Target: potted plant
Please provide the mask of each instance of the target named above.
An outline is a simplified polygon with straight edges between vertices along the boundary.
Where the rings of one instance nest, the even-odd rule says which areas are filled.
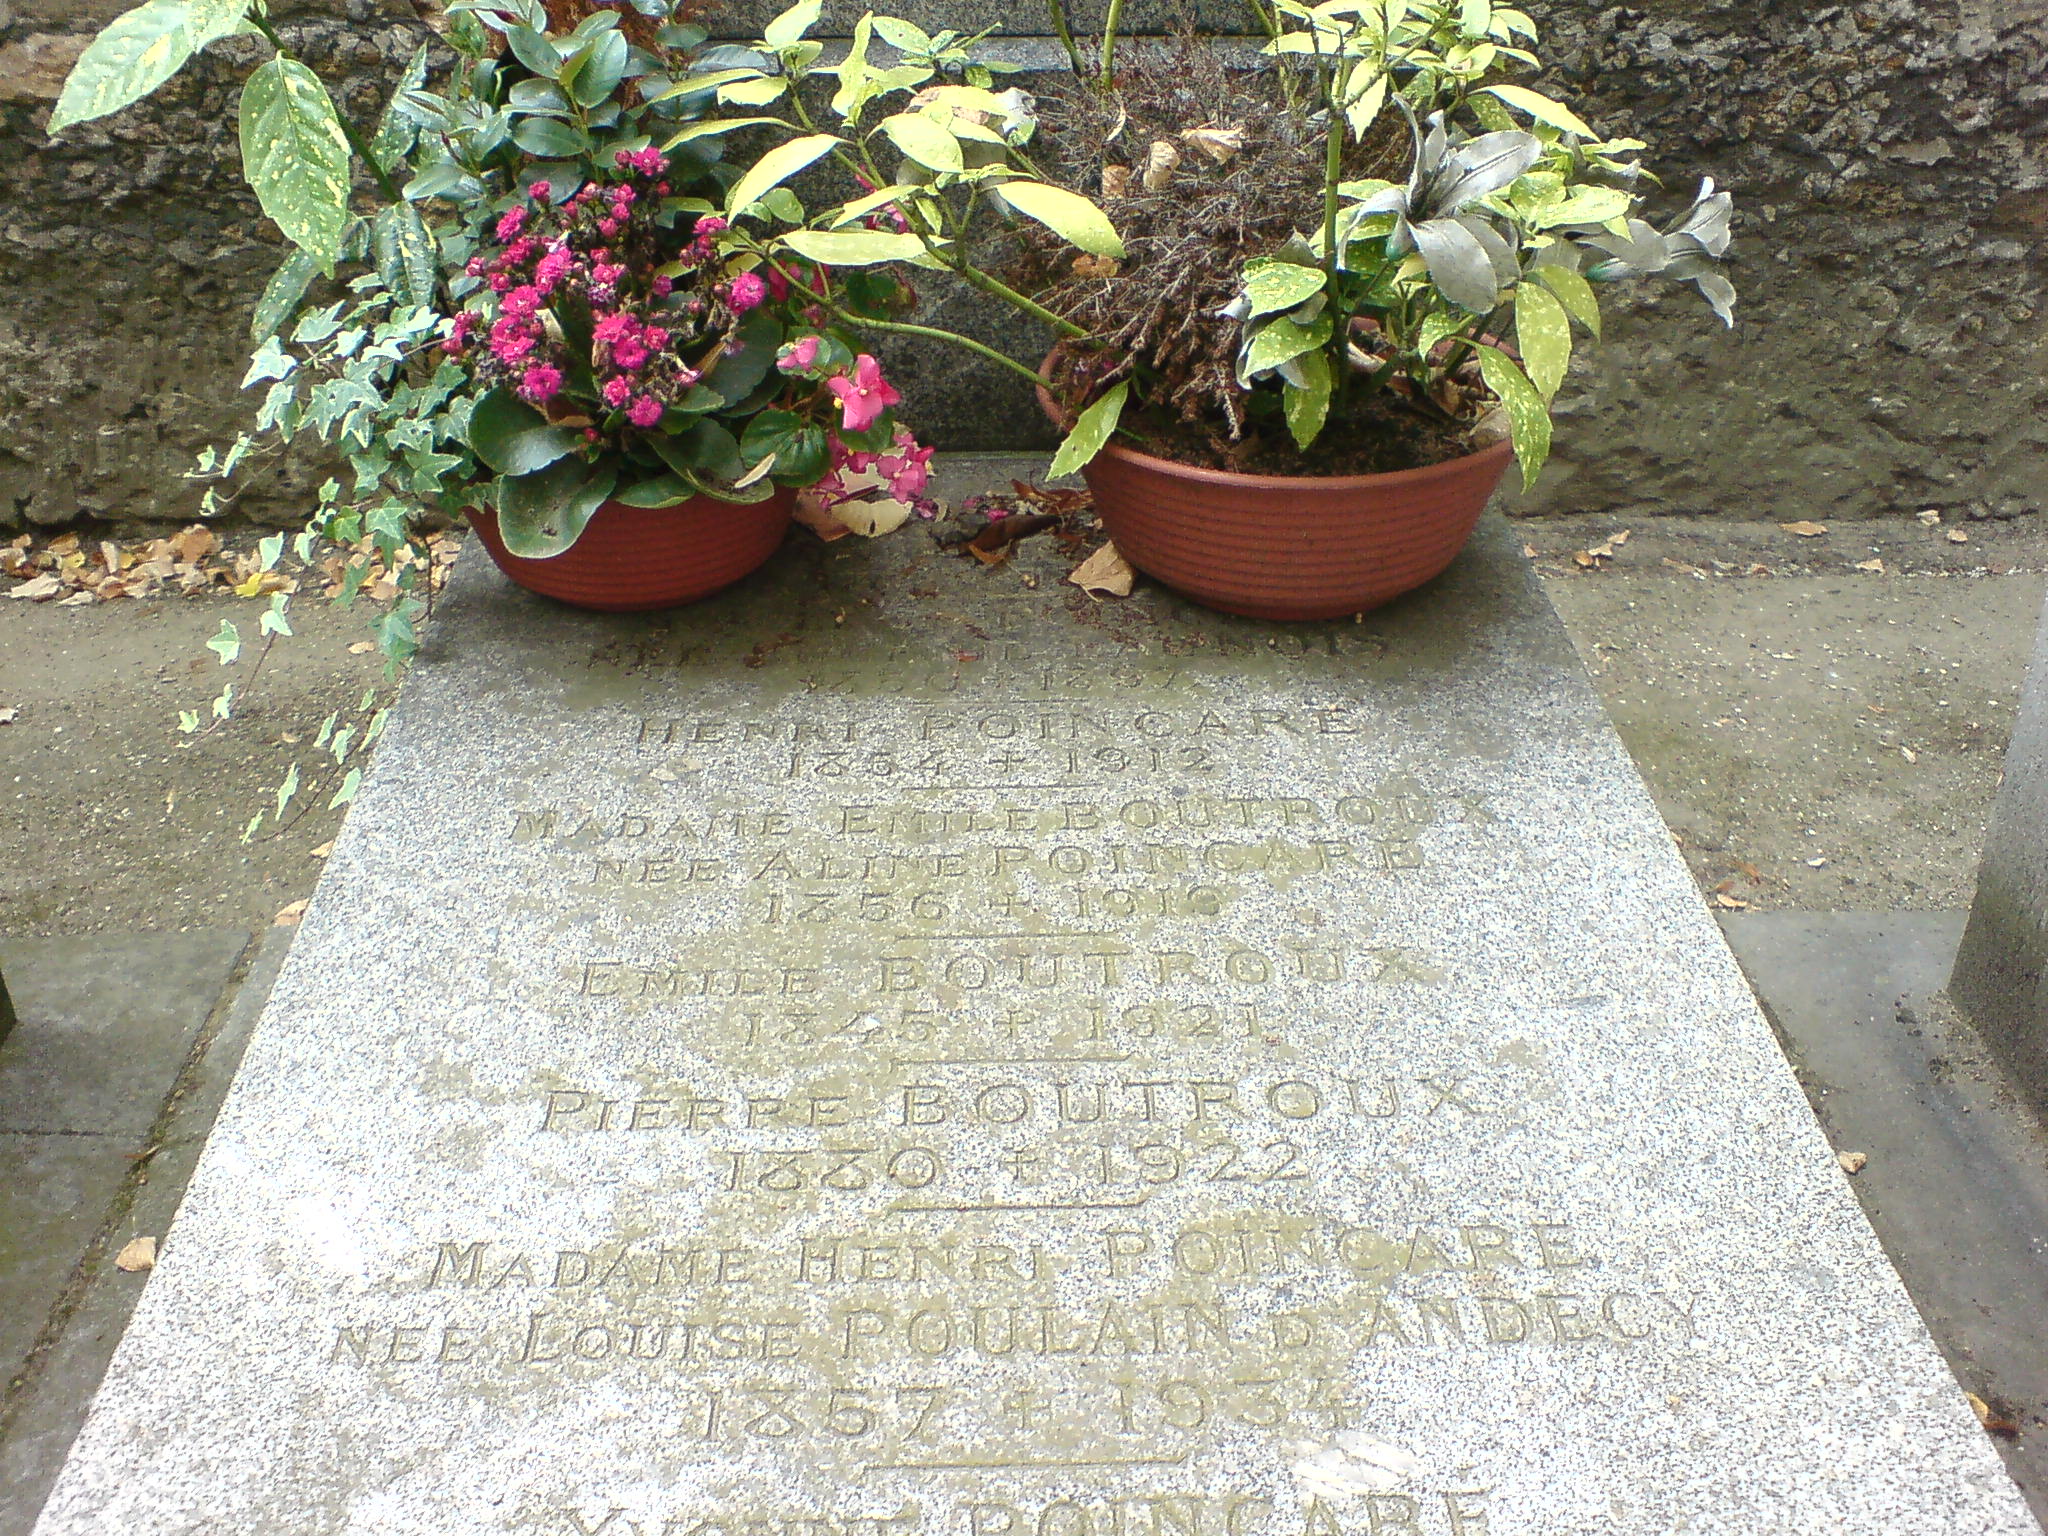
[[[894,418],[895,395],[852,329],[863,315],[892,313],[905,295],[886,273],[839,275],[797,256],[771,269],[725,242],[729,193],[772,195],[782,178],[722,157],[719,146],[745,121],[706,120],[714,90],[688,78],[706,39],[678,0],[453,0],[444,21],[455,62],[441,90],[428,89],[430,49],[420,49],[371,133],[344,120],[317,75],[293,55],[265,0],[154,0],[112,23],[82,54],[49,125],[54,133],[146,96],[205,44],[238,30],[262,36],[271,52],[246,83],[240,108],[245,172],[265,210],[294,245],[258,304],[247,387],[269,386],[252,432],[201,462],[210,513],[244,465],[304,436],[326,440],[346,456],[352,484],[329,482],[298,546],[303,559],[324,539],[346,553],[345,598],[376,568],[389,572],[399,596],[378,631],[394,661],[409,656],[432,562],[413,554],[416,532],[465,515],[514,581],[584,607],[629,610],[691,601],[743,577],[778,547],[796,490],[823,486],[827,499],[885,488],[913,503],[923,496],[929,458]]]
[[[1012,282],[1079,331],[1046,361],[1042,402],[1069,433],[1054,469],[1085,469],[1104,525],[1131,564],[1215,608],[1268,618],[1332,618],[1374,607],[1438,575],[1463,546],[1513,453],[1530,483],[1549,452],[1551,405],[1573,353],[1572,327],[1599,335],[1598,284],[1653,273],[1694,284],[1729,325],[1735,293],[1717,266],[1729,243],[1731,200],[1709,183],[1662,231],[1642,220],[1641,141],[1604,138],[1565,105],[1502,76],[1537,64],[1531,19],[1487,0],[1340,0],[1315,6],[1269,0],[1266,68],[1244,72],[1194,38],[1160,61],[1111,71],[1114,38],[1105,40],[1098,73],[1057,107],[1066,157],[1050,175],[1100,190],[1123,233],[1126,259],[1069,261],[1043,241],[1013,267]]]

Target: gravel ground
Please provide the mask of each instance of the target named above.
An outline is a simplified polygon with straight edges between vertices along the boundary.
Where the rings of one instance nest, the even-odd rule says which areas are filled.
[[[1967,545],[1911,522],[1851,523],[1807,539],[1765,522],[1672,521],[1621,528],[1558,520],[1522,524],[1530,552],[1710,901],[1726,907],[1874,910],[1965,906],[2048,568],[2048,533],[2024,524],[1969,524]],[[225,671],[203,647],[228,615],[253,632],[257,605],[211,594],[71,607],[0,600],[0,724],[0,935],[20,936],[146,928],[260,927],[310,891],[343,812],[326,809],[333,769],[315,779],[314,736],[327,713],[350,710],[382,678],[379,657],[351,653],[363,618],[301,599],[293,641],[279,643],[252,686],[250,658]],[[297,820],[244,844],[241,830],[297,760],[307,778]],[[193,738],[178,731],[179,709],[204,709],[227,676],[244,682],[234,727]]]

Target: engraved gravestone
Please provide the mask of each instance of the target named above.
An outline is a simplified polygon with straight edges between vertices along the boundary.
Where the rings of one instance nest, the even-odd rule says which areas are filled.
[[[549,607],[466,561],[40,1533],[171,1532],[320,1536],[1672,1536],[1676,1532],[2035,1533],[1880,1250],[1547,606],[1496,527],[1431,592],[1361,623],[1279,629],[1205,614],[1156,591],[1104,606],[1061,584],[1048,550],[994,571],[928,552],[922,537],[795,546],[748,588],[672,618],[606,621]]]

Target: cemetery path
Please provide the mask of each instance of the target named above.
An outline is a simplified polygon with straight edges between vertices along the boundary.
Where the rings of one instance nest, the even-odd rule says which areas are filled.
[[[1526,521],[1519,526],[1598,688],[1710,900],[1722,909],[1932,909],[1965,907],[2048,564],[2048,531],[2021,524],[1968,524],[1966,544],[1949,543],[1948,530],[1892,522],[1839,524],[1825,535],[1801,536],[1772,523],[1674,519]],[[0,818],[9,852],[0,865],[0,936],[194,927],[258,929],[311,891],[341,815],[319,803],[281,834],[242,844],[241,831],[330,712],[351,705],[382,676],[378,657],[349,653],[363,635],[360,618],[304,599],[294,606],[295,642],[279,644],[231,729],[193,743],[178,733],[177,710],[204,707],[224,678],[246,678],[249,661],[224,671],[203,647],[228,615],[253,632],[253,605],[212,596],[73,607],[0,601],[0,734]],[[955,459],[954,476],[995,485],[1037,461]]]

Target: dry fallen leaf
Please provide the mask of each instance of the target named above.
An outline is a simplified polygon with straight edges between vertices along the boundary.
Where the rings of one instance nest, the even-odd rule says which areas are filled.
[[[1183,141],[1218,165],[1227,164],[1245,148],[1246,136],[1243,128],[1217,129],[1204,127],[1183,132],[1180,136]]]
[[[1087,592],[1100,596],[1127,597],[1133,591],[1135,572],[1111,543],[1106,543],[1070,574],[1067,580]]]
[[[1121,272],[1121,263],[1114,258],[1085,254],[1076,257],[1072,264],[1072,271],[1078,276],[1085,279],[1108,279],[1116,277]]]
[[[64,590],[64,582],[55,574],[45,574],[36,577],[19,586],[13,588],[6,594],[10,598],[41,602],[55,597]]]
[[[1884,574],[1885,566],[1881,558],[1873,558],[1873,559],[1856,563],[1854,568],[1858,570],[1878,574]]]
[[[284,927],[297,925],[309,907],[309,899],[300,899],[281,909],[273,919],[273,926]]]
[[[850,528],[826,509],[814,494],[806,492],[797,497],[792,519],[816,534],[822,541],[831,542],[850,535]]]
[[[1131,178],[1131,172],[1129,167],[1118,165],[1104,167],[1101,184],[1103,197],[1107,200],[1121,199],[1128,196]]]
[[[361,655],[370,653],[376,649],[375,642],[365,640],[353,643],[348,648],[349,653],[353,655]]]
[[[1720,891],[1713,894],[1710,905],[1727,910],[1747,910],[1753,907],[1751,903],[1724,891]]]
[[[1828,532],[1827,525],[1810,521],[1803,520],[1783,523],[1777,525],[1783,530],[1802,537],[1818,537]]]
[[[176,558],[183,563],[198,563],[218,548],[218,539],[211,529],[196,523],[187,527],[167,541],[175,552]]]
[[[1948,530],[1946,534],[1947,541],[1956,544],[1965,544],[1969,542],[1969,535],[1965,530],[1958,528]]]
[[[156,1262],[157,1240],[152,1236],[140,1236],[131,1240],[120,1250],[115,1259],[117,1269],[130,1273],[151,1270]]]
[[[900,527],[909,519],[914,509],[910,504],[891,497],[876,497],[839,502],[830,509],[831,515],[856,534],[871,538],[889,533]]]
[[[2020,1432],[2017,1424],[1993,1409],[1986,1400],[1974,1393],[1965,1392],[1965,1396],[1983,1428],[1992,1434],[2008,1439],[2017,1438]]]
[[[1838,1154],[1838,1161],[1844,1172],[1852,1176],[1858,1173],[1867,1165],[1868,1157],[1863,1152],[1852,1151]]]
[[[319,859],[324,859],[330,856],[336,844],[331,840],[310,850],[310,856]]]
[[[1155,193],[1163,191],[1170,185],[1173,174],[1181,160],[1180,151],[1168,141],[1158,140],[1151,145],[1141,182],[1145,191]]]
[[[58,600],[56,606],[83,606],[92,604],[98,600],[96,594],[89,590],[79,590],[64,598]]]
[[[1940,524],[1942,520],[1942,514],[1938,509],[1928,508],[1916,513],[1916,520],[1924,526],[1935,526]]]
[[[1909,764],[1918,764],[1918,753],[1911,748],[1902,746],[1900,749],[1901,755]]]

